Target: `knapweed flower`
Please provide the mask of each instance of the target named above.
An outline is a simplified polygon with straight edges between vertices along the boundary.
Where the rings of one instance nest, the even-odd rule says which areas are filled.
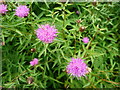
[[[7,9],[7,5],[1,4],[0,7],[0,14],[5,14],[8,10]]]
[[[38,64],[38,60],[39,59],[35,58],[31,61],[30,60],[30,65],[33,66],[37,64]]]
[[[39,29],[36,30],[36,34],[38,39],[46,43],[52,43],[55,38],[56,37],[57,37],[56,33],[58,33],[57,30],[57,28],[56,30],[54,26],[51,26],[48,24],[44,25],[41,25]]]
[[[87,37],[85,37],[81,40],[85,43],[88,43],[89,42],[89,38]]]
[[[18,6],[20,7],[16,7],[18,8],[14,11],[16,11],[15,14],[16,15],[19,17],[23,17],[28,16],[29,12],[29,8],[26,7],[28,6],[22,5]]]
[[[85,76],[89,71],[88,70],[88,66],[87,66],[85,62],[84,64],[84,61],[82,59],[78,58],[74,59],[76,58],[72,58],[72,62],[71,60],[69,64],[68,64],[66,69],[67,73],[72,75],[73,76],[78,77]]]

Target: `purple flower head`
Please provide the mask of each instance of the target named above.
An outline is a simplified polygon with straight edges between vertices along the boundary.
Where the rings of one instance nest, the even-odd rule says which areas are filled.
[[[87,37],[85,37],[81,40],[85,43],[88,43],[89,42],[89,38]]]
[[[35,58],[31,61],[30,60],[30,65],[33,66],[37,64],[38,64],[38,60],[39,59]]]
[[[80,12],[78,11],[76,11],[76,14],[80,14]]]
[[[56,37],[57,37],[56,33],[58,33],[57,30],[57,28],[56,30],[54,26],[51,26],[48,24],[44,25],[41,25],[39,29],[36,30],[36,32],[37,38],[38,38],[42,41],[46,43],[52,43],[55,38]]]
[[[1,4],[0,7],[0,14],[5,14],[8,10],[7,9],[7,5]]]
[[[86,64],[87,63],[83,63],[85,62],[81,59],[79,58],[74,59],[76,58],[72,58],[72,61],[68,64],[66,69],[67,71],[67,73],[71,74],[73,76],[78,77],[85,76],[85,73],[86,75],[89,71],[86,69],[88,68]]]
[[[26,7],[28,6],[22,5],[18,6],[20,7],[16,7],[18,8],[14,11],[16,11],[15,14],[16,15],[19,17],[23,17],[28,16],[29,12],[29,8]]]

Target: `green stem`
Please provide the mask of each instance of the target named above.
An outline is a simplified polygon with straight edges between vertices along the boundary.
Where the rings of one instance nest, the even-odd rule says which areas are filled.
[[[64,9],[63,12],[63,27],[62,31],[64,39],[66,38],[65,33],[65,27],[66,17]]]
[[[76,57],[76,34],[75,32],[75,36],[74,39],[75,37],[74,41],[74,45],[75,49],[74,50],[74,54]]]
[[[94,35],[93,36],[93,37],[89,43],[88,44],[85,51],[83,53],[82,58],[84,58],[86,54],[86,53],[89,48],[91,44],[98,32],[97,30]]]

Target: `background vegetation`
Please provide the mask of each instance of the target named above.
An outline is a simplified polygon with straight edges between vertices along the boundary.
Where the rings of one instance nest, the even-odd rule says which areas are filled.
[[[119,51],[120,47],[120,17],[120,2],[101,2],[97,3],[87,2],[62,2],[64,3],[52,2],[7,2],[8,8],[9,11],[1,17],[2,23],[0,26],[2,29],[2,34],[1,36],[2,40],[5,44],[2,45],[2,87],[9,88],[120,88],[120,53]],[[72,57],[79,57],[86,60],[86,64],[92,69],[91,73],[87,74],[86,77],[82,77],[79,79],[72,77],[67,74],[65,70],[68,63]],[[35,34],[35,30],[38,29],[38,24],[46,24],[55,25],[59,32],[57,37],[54,42],[50,44],[46,44],[37,39]],[[30,9],[30,14],[27,16],[29,17],[21,18],[14,15],[15,11],[13,10],[20,5],[27,5]],[[30,66],[30,61],[34,58],[39,58],[39,64],[34,67]],[[89,37],[90,41],[87,45],[82,42],[82,37]],[[82,26],[87,28],[82,32],[78,29]],[[30,76],[34,81],[28,83],[28,77],[30,80]],[[78,20],[82,21],[79,23],[76,21]],[[31,49],[35,49],[35,51],[31,51]],[[77,10],[80,13],[76,13]]]

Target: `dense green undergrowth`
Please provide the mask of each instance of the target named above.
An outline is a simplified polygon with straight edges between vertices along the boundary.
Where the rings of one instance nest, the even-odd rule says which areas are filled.
[[[9,11],[1,17],[2,23],[0,26],[2,29],[2,33],[1,38],[5,45],[2,45],[2,87],[9,88],[119,88],[120,84],[120,51],[119,53],[120,45],[120,34],[119,36],[120,30],[120,2],[112,3],[100,2],[95,5],[91,3],[83,2],[62,3],[54,2],[45,2],[47,3],[39,2],[18,2],[20,3],[12,2],[7,2],[8,8]],[[92,70],[86,77],[82,77],[79,79],[69,76],[66,72],[66,67],[68,63],[72,57],[78,57],[84,59],[86,63]],[[35,32],[36,29],[38,29],[38,25],[42,25],[43,24],[49,24],[55,26],[58,30],[58,35],[54,42],[49,44],[46,44],[37,39]],[[14,15],[15,11],[13,10],[19,5],[27,5],[30,9],[30,13],[27,17],[23,18],[18,17]],[[39,58],[39,64],[34,67],[30,66],[30,61],[34,58]],[[90,41],[88,44],[83,44],[82,39],[83,37],[89,37]],[[32,77],[34,81],[28,85],[27,78]],[[82,32],[79,30],[82,25],[86,29]],[[34,48],[36,52],[30,52]],[[79,23],[76,21],[78,20],[82,21]],[[77,15],[76,11],[80,11]]]

